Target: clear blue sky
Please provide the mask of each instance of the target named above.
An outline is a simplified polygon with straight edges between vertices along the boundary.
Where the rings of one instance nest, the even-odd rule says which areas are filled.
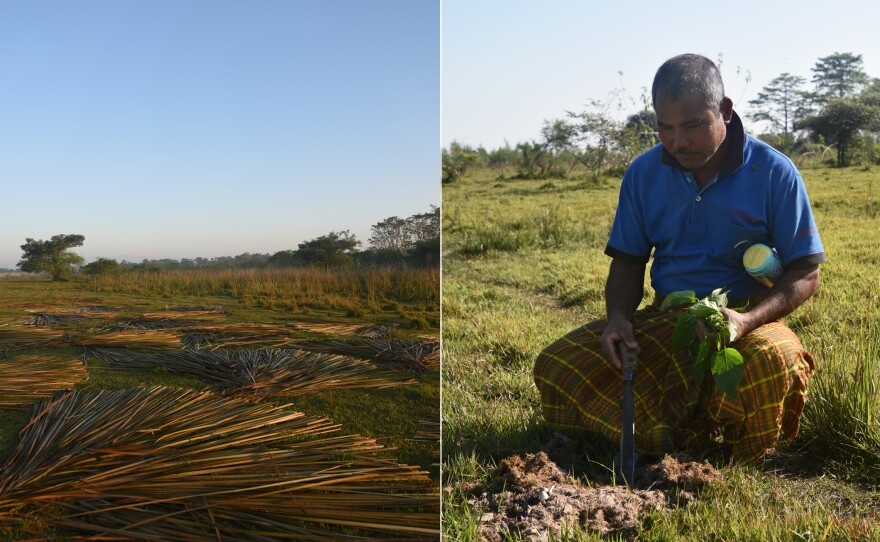
[[[544,2],[516,0],[443,0],[442,123],[442,146],[447,147],[453,140],[490,149],[538,138],[544,120],[563,118],[566,111],[584,112],[591,99],[607,100],[616,89],[625,88],[625,105],[636,103],[626,114],[636,112],[644,89],[650,89],[655,70],[668,58],[686,51],[719,60],[728,93],[739,113],[748,112],[748,102],[775,77],[785,72],[811,79],[816,60],[837,52],[861,53],[866,74],[880,78],[880,4],[874,0],[850,1],[741,0],[736,2],[681,0],[675,2],[554,0]]]
[[[365,245],[372,225],[393,214],[404,218],[439,204],[440,90],[440,0],[78,0],[3,0],[0,4],[0,254],[0,267],[14,267],[26,237],[45,239],[59,233],[85,235],[86,243],[76,251],[90,261],[100,256],[138,262],[145,258],[211,257],[295,249],[298,243],[334,231],[350,229]]]

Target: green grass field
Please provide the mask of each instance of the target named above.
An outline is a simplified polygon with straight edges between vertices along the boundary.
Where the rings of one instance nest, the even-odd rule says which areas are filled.
[[[65,514],[82,503],[44,508],[30,502],[19,504],[11,480],[21,477],[37,491],[47,491],[46,501],[65,502],[65,491],[78,495],[75,490],[54,489],[18,472],[12,461],[34,412],[35,399],[6,405],[34,386],[26,373],[38,363],[66,363],[36,395],[48,397],[53,389],[72,389],[86,393],[164,387],[180,390],[207,390],[210,397],[232,397],[233,409],[247,410],[231,392],[202,374],[158,368],[121,368],[98,354],[105,344],[120,355],[181,353],[181,339],[196,327],[213,334],[217,343],[204,346],[204,350],[257,351],[268,347],[293,348],[301,341],[351,341],[363,326],[381,325],[390,327],[390,341],[429,341],[439,339],[439,275],[437,270],[320,272],[307,270],[132,274],[73,282],[0,281],[0,390],[0,453],[0,540],[98,533],[73,525]],[[344,494],[364,493],[365,516],[354,509],[314,527],[311,536],[355,535],[434,538],[439,527],[439,429],[440,377],[438,363],[422,371],[366,360],[394,379],[412,382],[382,389],[340,385],[328,380],[305,393],[240,396],[255,408],[281,407],[284,413],[299,412],[336,426],[329,441],[320,440],[308,454],[329,453],[336,466],[326,462],[320,470],[351,470],[352,482],[340,482]],[[280,421],[277,434],[268,429],[253,440],[266,443],[237,453],[279,455],[277,473],[261,473],[273,480],[297,475],[286,470],[284,452],[310,439]],[[228,501],[211,509],[207,502],[174,528],[199,530],[185,522],[205,515],[209,533],[233,535],[230,539],[259,539],[258,529],[221,512]],[[114,312],[57,323],[27,323],[34,314],[66,314],[83,307],[113,308]],[[109,330],[110,325],[147,320],[171,324],[169,330]],[[279,512],[277,525],[261,524],[265,535],[297,522],[292,508]],[[371,523],[406,523],[409,516],[424,532],[367,527]],[[402,504],[382,504],[382,496],[369,503],[370,480],[389,499],[400,498]],[[162,521],[174,522],[174,509],[157,504],[156,514],[169,513]],[[118,521],[151,523],[133,512],[130,520],[121,512]],[[135,452],[122,450],[101,451],[116,459]],[[118,529],[117,525],[93,519],[103,529]],[[200,314],[197,309],[223,308],[223,312]],[[54,460],[65,462],[70,457],[55,451]],[[84,363],[80,359],[87,347],[94,348]],[[315,370],[316,361],[303,373],[307,379]],[[412,465],[413,472],[404,472],[394,465]],[[40,343],[46,333],[53,334],[50,343]],[[76,485],[77,474],[63,482]],[[69,474],[60,466],[54,476]],[[52,523],[62,515],[68,523]],[[345,370],[335,379],[345,382]],[[227,430],[215,436],[221,443]],[[254,457],[254,470],[263,463]],[[255,379],[253,390],[263,390]],[[268,494],[248,498],[275,498]],[[411,493],[416,500],[401,499]],[[116,435],[111,442],[128,437]]]
[[[492,485],[495,467],[502,457],[541,450],[554,435],[543,419],[531,372],[536,355],[548,344],[577,326],[604,316],[604,283],[610,259],[602,254],[615,210],[619,180],[609,178],[596,183],[567,179],[533,180],[496,179],[494,171],[478,170],[443,188],[443,433],[444,537],[457,541],[476,540],[481,513],[468,503],[467,487]],[[829,261],[823,265],[820,291],[786,320],[817,361],[799,437],[778,447],[775,459],[758,466],[729,466],[709,456],[726,481],[710,486],[691,506],[646,514],[639,526],[625,537],[646,540],[880,540],[880,430],[877,356],[880,351],[880,235],[880,186],[876,171],[868,168],[830,169],[805,169],[803,173]],[[593,478],[612,465],[613,447],[575,434],[572,449],[590,454],[592,468],[573,474]],[[564,539],[588,540],[600,537],[574,529],[566,532]],[[646,280],[646,303],[652,292]],[[506,533],[505,538],[515,540],[520,536]]]

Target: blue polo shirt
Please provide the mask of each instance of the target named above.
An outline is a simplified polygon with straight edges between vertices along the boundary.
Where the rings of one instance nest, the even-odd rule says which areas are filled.
[[[827,261],[802,179],[794,164],[785,156],[763,142],[745,134],[740,118],[735,113],[726,133],[731,147],[718,175],[700,190],[693,176],[660,144],[636,158],[625,174],[621,187],[618,207],[605,253],[614,258],[646,263],[653,252],[651,284],[657,294],[663,296],[677,290],[694,290],[700,298],[720,287],[730,290],[730,299],[743,299],[767,290],[765,286],[749,276],[743,267],[742,254],[753,243],[762,243],[776,249],[785,268],[811,265]]]

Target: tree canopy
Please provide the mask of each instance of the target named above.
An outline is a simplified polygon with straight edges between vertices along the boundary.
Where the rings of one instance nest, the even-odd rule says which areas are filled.
[[[70,248],[82,246],[85,239],[84,235],[72,234],[60,234],[54,236],[49,240],[37,240],[30,238],[26,238],[26,243],[20,246],[23,252],[22,258],[17,265],[22,271],[34,273],[45,272],[50,274],[53,280],[65,280],[72,272],[74,266],[81,264],[84,260],[81,256],[71,251]]]
[[[841,167],[849,164],[847,152],[851,143],[861,130],[877,126],[880,115],[880,110],[858,99],[848,98],[838,98],[830,101],[821,111],[802,120],[796,127],[808,129],[828,142],[837,146],[837,165]]]
[[[814,74],[812,81],[815,85],[815,93],[818,103],[825,103],[834,98],[842,98],[849,97],[859,92],[870,81],[862,67],[862,55],[857,55],[850,53],[836,53],[819,59],[811,70]]]
[[[806,116],[808,112],[807,95],[803,87],[805,78],[784,73],[775,78],[759,92],[757,98],[748,102],[752,106],[757,107],[756,111],[749,116],[752,120],[769,122],[772,129],[788,135],[794,122]]]

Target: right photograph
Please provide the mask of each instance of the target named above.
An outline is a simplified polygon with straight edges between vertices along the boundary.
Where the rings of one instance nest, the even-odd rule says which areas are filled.
[[[710,26],[702,11],[676,13],[674,25],[639,16],[628,6],[552,6],[533,11],[486,1],[477,5],[447,0],[442,6],[442,532],[448,541],[578,540],[880,540],[880,387],[880,237],[880,205],[873,186],[880,170],[880,56],[871,59],[870,31],[855,20],[820,43],[806,35],[789,34],[784,53],[772,54],[753,43],[718,43],[718,33],[742,27],[755,35],[772,35],[780,19],[807,26],[815,15],[779,11],[757,22],[744,10]]]

